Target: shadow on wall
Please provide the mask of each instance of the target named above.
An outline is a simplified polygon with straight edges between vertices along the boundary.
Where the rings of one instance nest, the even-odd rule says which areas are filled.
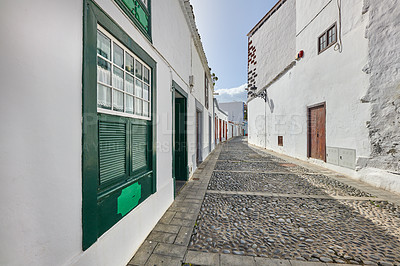
[[[265,98],[266,104],[267,102],[271,113],[274,113],[274,101],[268,97],[268,93],[266,89],[265,94]]]

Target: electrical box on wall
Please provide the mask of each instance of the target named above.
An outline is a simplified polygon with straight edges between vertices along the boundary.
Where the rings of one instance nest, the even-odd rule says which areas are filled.
[[[356,150],[350,149],[346,149],[340,148],[339,151],[339,166],[346,167],[346,168],[355,169],[356,163]]]
[[[339,148],[330,147],[326,147],[326,157],[327,163],[333,164],[335,165],[339,165]]]
[[[328,163],[351,169],[355,169],[356,165],[356,150],[352,149],[339,148],[335,147],[327,147],[326,150],[326,155],[327,163]]]

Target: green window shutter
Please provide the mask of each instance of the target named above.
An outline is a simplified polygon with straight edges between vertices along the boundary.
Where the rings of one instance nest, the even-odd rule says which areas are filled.
[[[128,9],[134,13],[135,13],[135,9],[137,4],[136,1],[132,0],[123,0],[123,1],[128,8]]]
[[[131,146],[132,164],[132,172],[140,171],[143,170],[147,170],[149,167],[148,144],[148,139],[149,129],[147,125],[132,124],[131,142],[132,148]]]
[[[139,5],[137,5],[136,13],[136,17],[144,28],[145,28],[148,33],[149,30],[148,26],[149,22],[149,17],[146,13],[144,9]]]
[[[101,185],[114,181],[120,178],[126,174],[126,124],[122,123],[99,121],[99,166],[100,170],[99,183]]]
[[[149,0],[147,2],[147,7],[142,1],[138,0],[114,0],[135,24],[147,37],[151,42],[151,1]]]

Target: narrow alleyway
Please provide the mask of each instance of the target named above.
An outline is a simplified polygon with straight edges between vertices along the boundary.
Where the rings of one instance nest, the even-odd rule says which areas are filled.
[[[375,265],[400,265],[400,196],[354,181],[328,170],[286,157],[270,153],[247,145],[247,138],[235,138],[217,148],[200,167],[191,181],[186,184],[170,208],[154,229],[128,265],[180,265],[184,263],[195,265],[322,265],[332,263],[341,263]]]

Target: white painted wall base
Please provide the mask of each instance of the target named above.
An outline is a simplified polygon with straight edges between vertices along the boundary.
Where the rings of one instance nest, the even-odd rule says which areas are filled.
[[[272,149],[263,147],[259,145],[248,142],[250,144],[260,148],[280,154],[287,156],[306,162],[317,165],[336,172],[347,176],[353,179],[358,180],[373,186],[390,191],[395,193],[400,194],[400,176],[387,171],[371,167],[363,168],[359,170],[355,170],[349,169],[324,162],[320,160],[309,158],[302,156],[297,156],[292,154],[288,154],[278,149]]]
[[[400,175],[391,173],[380,169],[367,167],[363,169],[358,172],[356,176],[359,180],[380,188],[393,192],[400,194]]]
[[[157,192],[143,202],[129,214],[121,220],[109,230],[100,237],[89,249],[73,258],[64,265],[84,266],[91,265],[101,266],[118,265],[126,265],[130,260],[141,245],[143,241],[151,231],[168,208],[172,203],[174,199],[173,188],[173,179],[171,178],[169,183],[162,188],[158,188]]]

